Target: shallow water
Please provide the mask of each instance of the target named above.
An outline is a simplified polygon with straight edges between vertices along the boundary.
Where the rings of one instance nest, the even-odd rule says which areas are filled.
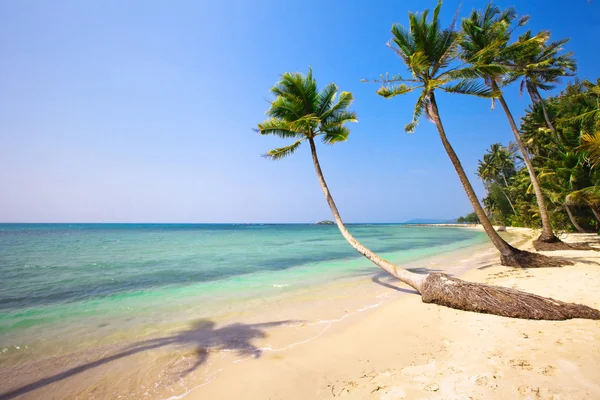
[[[315,321],[303,326],[299,341],[320,331],[319,319],[333,317],[334,312],[316,311],[325,303],[334,301],[327,289],[320,292],[316,289],[331,282],[342,282],[339,298],[353,291],[355,309],[366,307],[352,278],[371,277],[378,271],[346,243],[335,226],[295,225],[49,224],[0,225],[0,364],[2,375],[9,376],[19,370],[19,381],[37,380],[46,362],[59,371],[88,360],[98,359],[125,344],[141,347],[144,352],[152,339],[149,349],[175,344],[191,344],[195,346],[247,349],[249,344],[248,335],[260,337],[265,320],[274,323],[269,327],[298,326],[296,320],[314,317]],[[467,229],[364,224],[349,226],[349,230],[365,245],[395,263],[408,263],[441,253],[464,249],[486,242],[485,234]],[[183,358],[185,366],[194,358],[188,353],[165,356],[172,368],[177,357]],[[293,297],[294,311],[282,311]],[[142,350],[133,352],[139,362],[143,361]],[[145,375],[160,375],[160,366],[156,370]],[[135,397],[130,390],[125,395]]]

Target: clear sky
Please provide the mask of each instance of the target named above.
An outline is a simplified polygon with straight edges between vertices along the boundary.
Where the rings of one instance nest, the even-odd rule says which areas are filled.
[[[416,94],[385,100],[375,95],[376,86],[359,82],[386,72],[405,72],[398,58],[385,46],[393,22],[407,23],[407,12],[435,7],[435,1],[214,1],[88,1],[0,0],[0,222],[312,222],[330,217],[306,147],[284,161],[274,162],[259,157],[269,148],[288,144],[279,138],[265,138],[252,131],[268,107],[269,89],[284,71],[307,71],[310,65],[320,86],[335,81],[342,90],[353,91],[360,123],[352,125],[350,141],[332,147],[320,145],[321,165],[341,212],[348,222],[398,222],[412,218],[454,218],[472,209],[431,123],[423,119],[415,134],[404,134],[403,127],[410,119]],[[550,29],[555,39],[571,37],[567,47],[577,57],[580,78],[595,79],[600,75],[600,59],[597,40],[600,36],[600,3],[595,0],[538,0],[515,2],[498,1],[499,6],[516,6],[518,13],[531,15],[529,29]],[[490,101],[460,95],[438,95],[440,111],[447,133],[480,196],[484,189],[473,173],[485,149],[493,142],[508,143],[512,134],[500,107],[490,112]],[[507,99],[517,117],[522,115],[530,98],[519,97],[517,86],[507,90]],[[449,23],[460,2],[447,0],[442,9],[443,23]],[[483,1],[462,0],[461,17],[487,4]]]

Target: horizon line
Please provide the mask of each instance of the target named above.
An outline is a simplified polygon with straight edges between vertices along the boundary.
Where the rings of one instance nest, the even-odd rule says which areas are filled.
[[[10,222],[0,222],[0,225],[4,225],[19,224],[23,225],[28,224],[94,224],[142,224],[165,225],[174,225],[179,224],[184,225],[266,225],[315,225],[323,221],[313,222],[88,222]],[[436,223],[431,221],[423,222],[416,222],[409,220],[408,221],[398,222],[344,222],[344,224],[419,224]],[[450,219],[440,219],[440,221],[450,222]]]

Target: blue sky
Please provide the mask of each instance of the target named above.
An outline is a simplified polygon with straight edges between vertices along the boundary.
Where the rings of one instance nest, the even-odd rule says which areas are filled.
[[[280,139],[261,137],[251,130],[264,118],[270,88],[284,71],[307,71],[310,65],[320,86],[333,81],[343,90],[354,92],[359,124],[353,124],[349,142],[319,148],[323,170],[343,216],[349,222],[397,222],[416,217],[453,218],[470,211],[470,206],[432,124],[424,119],[414,134],[403,133],[403,127],[410,119],[416,94],[385,101],[375,94],[376,86],[359,82],[386,72],[405,72],[398,58],[385,46],[392,22],[406,23],[407,13],[435,7],[435,1],[258,1],[41,1],[0,1],[0,222],[312,222],[330,217],[306,147],[279,163],[259,157],[270,148],[287,144]],[[570,37],[567,49],[576,53],[580,78],[597,79],[600,57],[593,41],[600,36],[600,6],[597,0],[496,2],[501,6],[515,6],[520,14],[531,15],[530,30],[550,29],[555,39]],[[479,159],[492,142],[509,142],[512,133],[500,108],[490,112],[489,100],[439,94],[439,108],[447,133],[480,196],[484,189],[474,174]],[[505,96],[516,116],[521,116],[530,98],[519,97],[517,87],[510,87]],[[448,24],[460,2],[447,0],[442,8],[443,22]],[[485,6],[486,2],[463,0],[460,15]]]

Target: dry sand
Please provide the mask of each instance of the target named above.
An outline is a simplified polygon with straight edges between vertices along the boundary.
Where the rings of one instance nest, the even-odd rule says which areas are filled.
[[[356,399],[600,399],[600,321],[574,320],[556,322],[519,320],[459,311],[434,305],[423,304],[417,294],[402,294],[373,310],[348,319],[310,341],[275,351],[270,351],[268,336],[257,343],[265,349],[260,358],[245,357],[187,394],[186,399],[321,399],[342,397]],[[498,266],[496,255],[461,277],[468,280],[511,287],[562,300],[600,308],[600,252],[571,251],[567,252],[552,252],[551,256],[566,257],[576,261],[576,265],[557,269],[524,270]],[[571,234],[565,241],[599,241],[596,235]],[[532,231],[511,229],[532,238]]]

